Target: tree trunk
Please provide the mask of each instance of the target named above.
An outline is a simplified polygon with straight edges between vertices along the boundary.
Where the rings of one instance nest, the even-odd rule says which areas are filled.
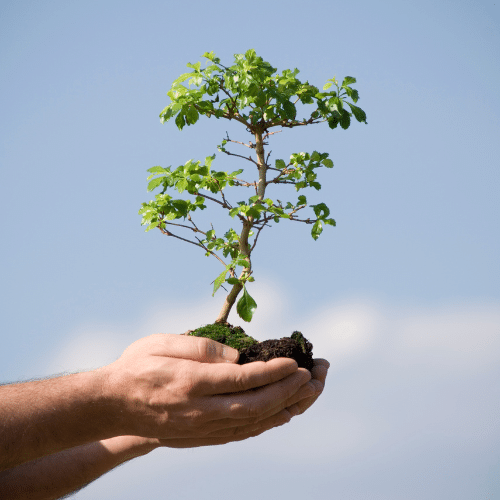
[[[267,165],[265,161],[262,132],[259,130],[255,132],[256,148],[256,153],[258,161],[259,179],[257,186],[257,193],[259,200],[263,200],[265,196]],[[248,241],[249,232],[253,226],[253,217],[249,216],[243,223],[243,228],[239,240],[239,252],[245,256],[248,262],[248,266],[243,269],[240,278],[251,271],[250,248]],[[243,284],[239,283],[234,285],[227,297],[215,323],[225,323],[234,304],[238,295],[243,288]]]

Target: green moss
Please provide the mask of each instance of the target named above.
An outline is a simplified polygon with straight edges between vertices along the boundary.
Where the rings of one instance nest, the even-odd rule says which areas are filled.
[[[240,327],[234,327],[228,324],[214,323],[199,328],[190,333],[189,335],[201,337],[206,337],[234,348],[240,352],[250,346],[258,343],[257,340],[245,334],[244,330]]]
[[[306,345],[306,340],[302,334],[302,333],[298,331],[294,331],[291,336],[291,338],[297,341],[300,345],[303,352],[305,353],[307,352]]]

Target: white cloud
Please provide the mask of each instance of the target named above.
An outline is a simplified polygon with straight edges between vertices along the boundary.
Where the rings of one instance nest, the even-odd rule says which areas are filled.
[[[401,365],[414,364],[424,365],[441,372],[464,373],[482,371],[498,365],[500,361],[500,308],[498,304],[453,304],[439,308],[427,309],[420,308],[408,311],[392,324],[393,349],[392,353],[393,361]]]
[[[243,323],[233,310],[229,319],[233,324],[241,324],[247,333],[260,340],[288,335],[295,329],[301,330],[313,343],[315,356],[327,358],[331,364],[331,371],[346,370],[354,363],[371,358],[382,360],[400,367],[421,366],[444,373],[468,372],[488,369],[500,362],[500,307],[496,304],[458,304],[434,308],[414,307],[396,308],[364,299],[358,300],[353,299],[327,307],[323,305],[311,315],[301,317],[297,311],[289,311],[287,293],[274,282],[262,282],[252,292],[259,306],[252,323]],[[132,325],[81,325],[68,335],[66,341],[52,359],[46,360],[45,373],[91,369],[114,361],[128,345],[139,338],[155,333],[181,333],[212,321],[216,318],[221,301],[209,298],[194,305],[172,302],[154,307]]]
[[[315,406],[289,424],[257,438],[225,446],[191,450],[163,450],[129,464],[82,491],[82,499],[106,495],[104,491],[127,492],[131,485],[138,486],[143,481],[160,484],[165,470],[177,474],[195,468],[203,481],[203,463],[226,463],[228,474],[237,476],[240,462],[299,467],[307,456],[308,468],[330,464],[335,469],[354,467],[372,469],[379,458],[395,467],[415,450],[424,450],[431,457],[460,442],[464,456],[500,440],[500,431],[497,419],[497,389],[490,372],[500,364],[500,309],[497,304],[456,304],[438,308],[412,307],[400,308],[363,299],[353,299],[327,307],[323,304],[315,313],[305,318],[287,307],[287,294],[273,281],[252,290],[259,306],[253,322],[243,325],[247,332],[261,340],[289,335],[293,329],[300,329],[313,342],[315,355],[330,360],[331,368],[325,391]],[[200,303],[187,305],[173,302],[155,307],[132,325],[81,326],[74,330],[55,358],[48,362],[48,372],[94,368],[117,359],[125,347],[139,338],[155,333],[180,333],[208,322],[217,316],[220,301],[208,299]],[[233,314],[232,322],[242,324]]]
[[[315,356],[324,357],[330,361],[332,370],[337,370],[348,366],[352,361],[367,356],[374,344],[376,337],[380,335],[380,326],[382,322],[381,314],[374,305],[364,301],[351,301],[340,304],[336,304],[330,308],[321,307],[303,327],[303,331],[309,333],[305,336],[313,341]]]
[[[78,326],[66,336],[67,340],[60,347],[52,359],[47,360],[42,372],[48,374],[93,369],[114,361],[128,345],[140,338],[156,333],[174,333],[179,334],[214,321],[218,314],[222,301],[223,294],[219,292],[217,299],[208,298],[195,304],[172,302],[156,305],[133,325],[127,324],[101,325],[91,324]],[[291,327],[281,320],[285,294],[274,283],[261,280],[253,295],[259,306],[251,323],[243,323],[233,310],[228,320],[234,324],[241,324],[248,334],[260,340],[283,337],[292,333]]]

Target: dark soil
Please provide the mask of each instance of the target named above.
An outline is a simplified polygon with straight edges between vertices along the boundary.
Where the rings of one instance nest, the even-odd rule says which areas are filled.
[[[274,358],[281,357],[288,357],[296,360],[299,366],[311,370],[313,366],[312,350],[313,346],[299,331],[293,332],[291,336],[259,342],[246,334],[241,327],[234,327],[228,323],[222,324],[215,323],[211,325],[207,325],[196,330],[186,332],[186,335],[200,336],[209,338],[237,349],[240,354],[238,364],[244,364],[255,361],[268,361]]]

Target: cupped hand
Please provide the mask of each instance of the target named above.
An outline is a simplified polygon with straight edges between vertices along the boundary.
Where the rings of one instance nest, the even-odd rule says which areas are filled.
[[[276,413],[272,410],[253,423],[250,422],[239,426],[229,426],[220,430],[211,432],[204,437],[193,439],[182,439],[174,438],[157,440],[157,445],[178,448],[198,446],[208,446],[225,444],[230,442],[243,440],[257,436],[268,430],[282,425],[289,422],[292,418],[305,412],[317,399],[323,391],[328,370],[330,365],[328,361],[324,359],[314,359],[314,365],[311,373],[312,377],[310,381],[306,384],[293,396],[283,403],[284,409],[280,412]]]
[[[326,374],[324,364],[320,363],[313,368],[312,381],[310,371],[297,367],[296,361],[286,358],[280,358],[269,361],[237,365],[238,351],[206,338],[193,337],[165,334],[157,334],[140,340],[129,346],[118,360],[106,367],[104,391],[115,403],[118,426],[122,427],[122,433],[143,436],[157,440],[158,445],[174,447],[187,447],[219,444],[245,439],[287,422],[295,415],[301,413],[310,406],[321,392]]]

